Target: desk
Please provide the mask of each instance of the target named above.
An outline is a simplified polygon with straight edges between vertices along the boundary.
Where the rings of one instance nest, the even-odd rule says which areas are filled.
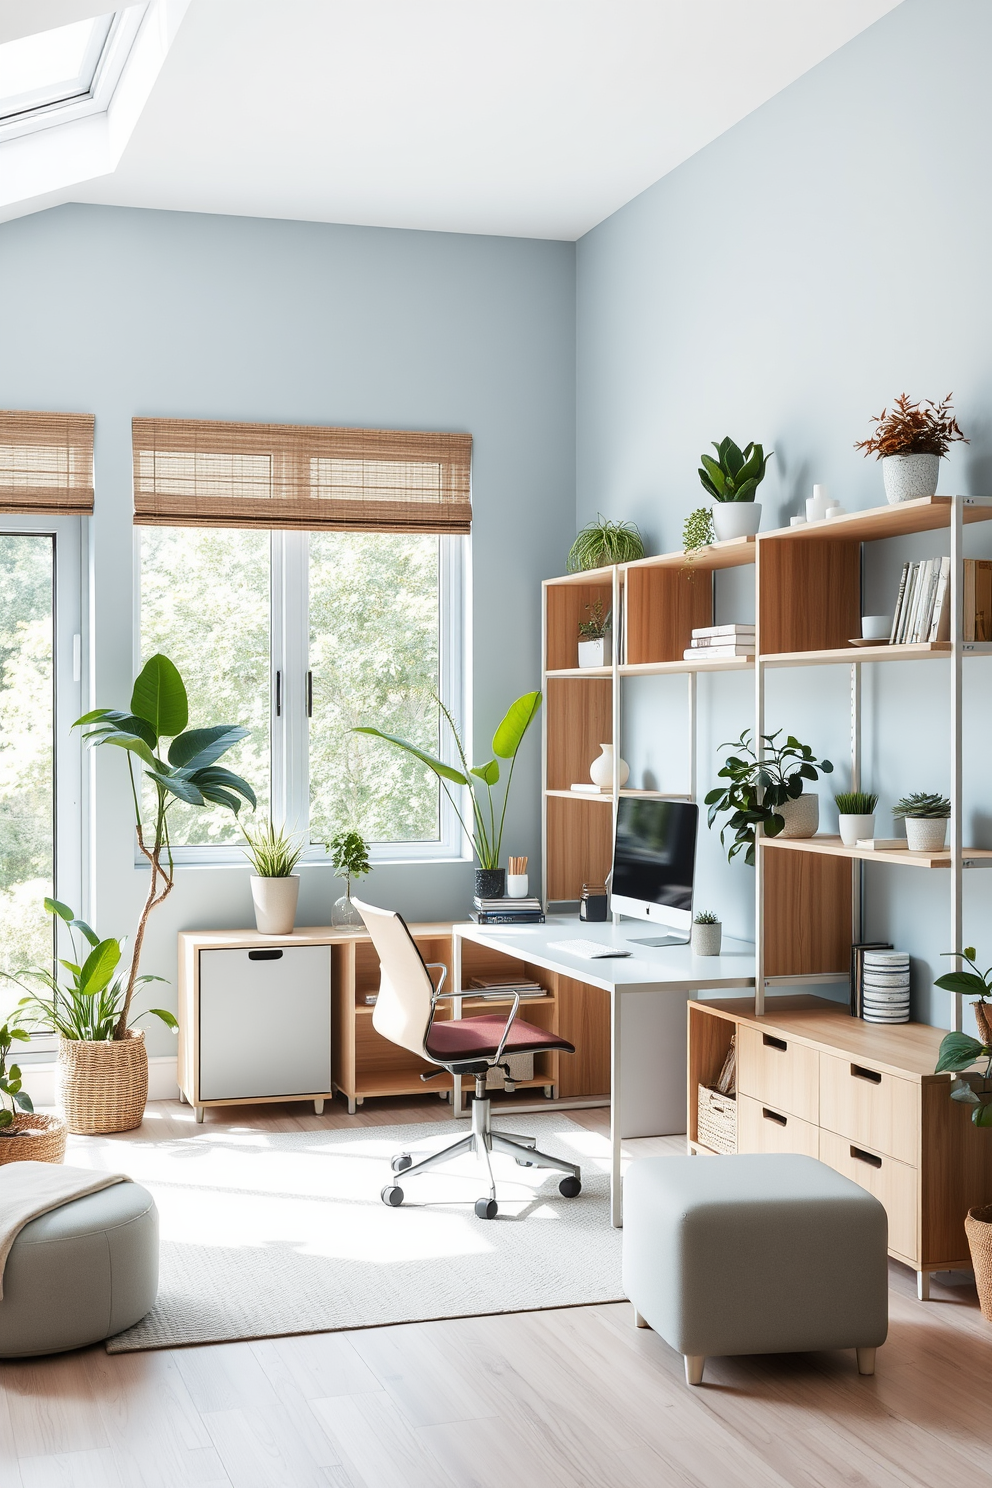
[[[696,957],[687,946],[654,948],[630,946],[630,938],[655,933],[655,928],[637,921],[588,925],[571,916],[550,916],[544,925],[513,926],[452,925],[452,988],[462,988],[462,942],[469,941],[603,990],[610,997],[611,1113],[611,1223],[621,1226],[621,1139],[685,1131],[686,1099],[687,1002],[703,991],[754,987],[754,946],[726,939],[721,957]],[[548,943],[570,938],[592,940],[634,951],[630,957],[590,961],[550,947]],[[455,1115],[461,1114],[460,1079],[455,1077]],[[454,1017],[461,1016],[461,999],[454,1003]],[[521,1003],[520,1015],[526,1018],[526,1002]]]

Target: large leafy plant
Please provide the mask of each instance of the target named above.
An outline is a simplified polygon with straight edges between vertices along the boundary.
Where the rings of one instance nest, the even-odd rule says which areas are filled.
[[[255,793],[245,780],[216,763],[229,749],[247,735],[247,729],[228,724],[188,729],[188,694],[176,666],[161,653],[146,662],[134,684],[129,711],[99,708],[82,716],[73,726],[86,728],[85,739],[92,746],[111,745],[126,751],[139,849],[151,866],[150,884],[134,938],[134,946],[123,999],[112,1037],[125,1039],[148,917],[173,889],[174,867],[169,834],[169,810],[177,800],[194,807],[219,805],[237,814],[244,800],[255,806]],[[144,818],[142,781],[151,786],[152,818],[146,825]]]
[[[953,971],[935,979],[935,986],[968,996],[977,994],[978,1001],[972,1004],[981,1038],[975,1039],[961,1032],[949,1032],[941,1042],[936,1072],[951,1071],[959,1075],[951,1086],[951,1098],[972,1108],[971,1117],[977,1127],[992,1127],[992,1023],[988,999],[992,994],[992,967],[982,973],[975,962],[976,952],[975,947],[965,947],[962,952],[945,954],[960,956],[973,970],[969,971]],[[984,1058],[986,1062],[984,1071],[972,1071],[970,1067]]]
[[[753,502],[757,488],[764,476],[767,463],[774,451],[765,456],[761,444],[749,443],[743,451],[727,436],[719,444],[712,442],[719,458],[715,459],[705,453],[701,455],[701,468],[697,471],[704,489],[718,502]]]
[[[712,828],[718,815],[730,814],[720,831],[721,843],[726,848],[726,833],[733,832],[733,840],[728,852],[728,862],[743,851],[747,865],[754,866],[757,829],[761,826],[765,836],[773,837],[781,833],[786,821],[777,808],[801,795],[806,781],[817,781],[820,772],[830,774],[834,767],[828,759],[817,760],[811,748],[790,735],[780,744],[781,730],[761,737],[763,746],[761,759],[754,749],[751,730],[745,730],[737,741],[723,744],[719,748],[737,751],[727,757],[717,777],[728,783],[710,791],[704,799],[708,807],[708,824]]]
[[[518,751],[528,728],[540,709],[542,698],[541,691],[534,691],[514,700],[492,739],[493,758],[481,766],[470,767],[455,723],[448,709],[437,699],[440,711],[453,736],[462,769],[449,765],[410,742],[370,726],[360,727],[352,731],[377,737],[417,758],[437,776],[466,834],[473,842],[482,869],[493,869],[499,867],[503,830],[512,777]],[[450,785],[468,788],[474,830],[467,826]],[[503,788],[501,808],[492,788],[501,782],[500,759],[510,762]]]

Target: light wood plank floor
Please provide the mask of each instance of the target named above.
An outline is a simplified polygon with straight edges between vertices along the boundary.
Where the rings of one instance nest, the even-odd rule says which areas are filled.
[[[440,1322],[109,1357],[101,1347],[51,1359],[0,1364],[0,1485],[4,1488],[359,1488],[782,1488],[931,1488],[950,1482],[992,1488],[992,1330],[980,1317],[973,1287],[957,1276],[934,1283],[932,1303],[917,1303],[912,1273],[891,1265],[891,1331],[873,1379],[859,1378],[852,1353],[713,1360],[700,1390],[684,1386],[681,1359],[654,1333],[634,1328],[629,1306],[615,1305]],[[350,1119],[340,1107],[317,1119],[302,1107],[229,1109],[206,1117],[211,1124],[284,1130],[435,1119],[434,1102],[375,1102]],[[155,1103],[146,1119],[160,1135],[190,1135],[192,1112],[177,1103]],[[681,1151],[676,1138],[630,1143],[631,1151]],[[605,1111],[570,1113],[594,1130],[605,1127]]]

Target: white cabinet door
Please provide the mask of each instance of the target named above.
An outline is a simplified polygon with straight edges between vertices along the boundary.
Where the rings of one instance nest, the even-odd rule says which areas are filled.
[[[205,1100],[330,1093],[331,1087],[331,951],[329,946],[296,946],[279,948],[201,950],[199,990],[199,1097]]]

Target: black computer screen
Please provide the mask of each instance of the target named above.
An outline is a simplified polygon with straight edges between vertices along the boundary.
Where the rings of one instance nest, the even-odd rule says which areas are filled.
[[[611,894],[686,911],[691,910],[698,815],[698,806],[693,803],[623,798],[619,801]]]

